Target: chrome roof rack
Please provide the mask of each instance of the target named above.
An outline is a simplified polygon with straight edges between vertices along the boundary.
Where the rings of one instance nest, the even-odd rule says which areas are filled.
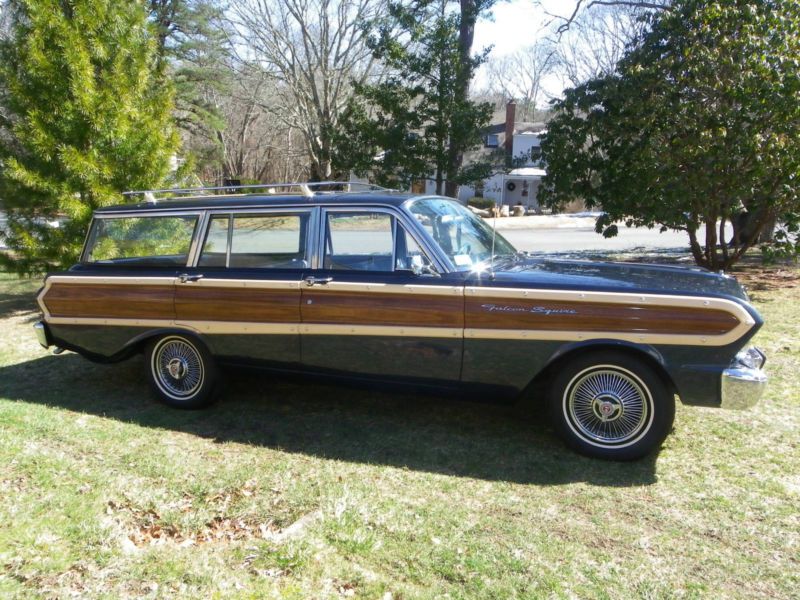
[[[144,194],[146,201],[155,201],[155,194],[169,194],[173,196],[194,195],[213,195],[209,192],[218,192],[227,193],[236,192],[243,195],[243,190],[266,190],[267,194],[284,193],[293,193],[312,198],[315,194],[326,193],[369,191],[393,191],[386,188],[372,184],[360,182],[336,181],[324,181],[320,182],[302,182],[244,185],[231,185],[210,187],[174,188],[130,191],[123,192],[124,196],[129,197]]]

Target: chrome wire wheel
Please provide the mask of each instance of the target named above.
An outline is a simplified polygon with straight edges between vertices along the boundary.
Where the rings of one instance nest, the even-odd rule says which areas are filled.
[[[563,398],[563,408],[568,426],[587,443],[604,448],[620,448],[633,444],[644,436],[652,425],[654,412],[652,395],[642,380],[633,373],[616,365],[597,365],[586,369],[575,375],[566,387]]]
[[[153,378],[160,391],[168,397],[178,401],[191,399],[201,390],[204,382],[205,370],[202,356],[197,348],[185,338],[174,336],[164,338],[158,342],[152,352],[151,367]]]

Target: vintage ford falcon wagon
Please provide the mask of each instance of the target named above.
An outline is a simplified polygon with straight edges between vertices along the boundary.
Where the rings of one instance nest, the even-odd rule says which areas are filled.
[[[218,391],[220,365],[251,365],[279,371],[481,391],[488,399],[530,397],[548,408],[557,432],[576,450],[593,456],[616,459],[636,459],[658,448],[672,427],[675,394],[686,404],[746,409],[757,401],[766,382],[763,353],[747,345],[763,321],[735,279],[696,268],[552,260],[523,254],[455,200],[370,189],[356,192],[298,183],[299,195],[272,186],[255,194],[176,197],[96,210],[80,261],[67,272],[49,274],[38,297],[44,320],[35,325],[41,345],[69,349],[98,362],[116,362],[143,351],[151,384],[165,404],[193,409],[210,403]]]

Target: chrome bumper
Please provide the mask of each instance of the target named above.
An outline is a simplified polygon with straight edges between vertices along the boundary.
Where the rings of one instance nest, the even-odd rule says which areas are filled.
[[[765,356],[761,351],[755,348],[749,348],[738,355],[731,367],[723,371],[721,383],[721,407],[731,409],[746,409],[755,405],[762,395],[768,380],[766,373],[761,368],[765,361]]]
[[[47,348],[52,345],[49,339],[49,333],[47,329],[46,325],[43,321],[39,321],[33,325],[38,341],[42,347]]]

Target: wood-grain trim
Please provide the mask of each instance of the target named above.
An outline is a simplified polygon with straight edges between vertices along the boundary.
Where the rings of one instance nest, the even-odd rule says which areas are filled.
[[[119,285],[139,287],[148,286],[172,286],[175,281],[175,277],[107,277],[56,275],[48,277],[43,288],[37,296],[37,301],[46,320],[50,319],[51,315],[50,308],[45,300],[54,286],[59,285],[90,286],[107,285]],[[68,308],[61,305],[60,310]]]
[[[301,310],[303,323],[355,326],[414,327],[428,328],[432,327],[455,328],[462,329],[464,325],[463,306],[463,298],[448,294],[430,295],[417,291],[411,292],[391,293],[355,292],[338,288],[324,289],[328,286],[314,286],[302,290]]]
[[[735,341],[747,333],[756,322],[739,303],[724,299],[687,296],[506,288],[487,288],[467,287],[465,291],[465,337],[480,339],[529,339],[578,341],[594,338],[620,339],[642,343],[722,346]]]
[[[188,283],[177,285],[175,295],[175,309],[178,320],[190,322],[197,321],[222,321],[264,323],[277,322],[297,324],[300,320],[300,292],[297,288],[275,289],[254,286],[250,287],[198,286]]]
[[[51,317],[95,318],[166,319],[174,319],[173,286],[162,282],[139,286],[129,285],[120,285],[116,283],[64,283],[57,281],[50,284],[49,288],[41,294],[41,303],[46,309],[46,316]]]
[[[688,296],[661,294],[641,294],[614,292],[595,292],[571,290],[530,289],[520,288],[465,287],[465,295],[468,298],[502,299],[581,302],[623,304],[634,306],[645,305],[709,308],[716,308],[727,311],[733,314],[741,321],[751,325],[755,323],[753,319],[742,306],[735,302],[726,299],[696,296]]]
[[[610,303],[526,300],[510,300],[488,301],[484,299],[467,298],[465,305],[465,320],[467,328],[560,331],[574,330],[588,332],[592,331],[655,334],[682,334],[712,336],[726,334],[738,326],[741,321],[730,312],[718,309],[670,306],[634,306]]]

